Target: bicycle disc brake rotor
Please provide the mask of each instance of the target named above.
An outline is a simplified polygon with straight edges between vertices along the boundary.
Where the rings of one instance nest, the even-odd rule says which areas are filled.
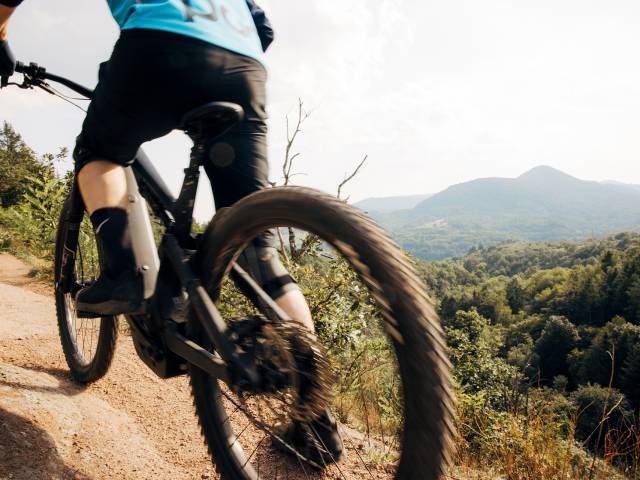
[[[262,380],[259,390],[239,386],[237,392],[242,400],[261,411],[257,402],[269,404],[269,416],[277,415],[301,422],[310,422],[318,418],[329,406],[331,398],[332,375],[322,347],[314,335],[301,325],[295,322],[279,323],[271,322],[260,315],[231,321],[229,326],[234,342],[245,355],[249,357],[256,366]],[[274,408],[273,401],[280,403],[279,408]]]

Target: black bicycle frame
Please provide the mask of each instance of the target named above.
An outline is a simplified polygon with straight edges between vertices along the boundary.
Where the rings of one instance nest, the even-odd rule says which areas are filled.
[[[191,232],[193,207],[197,189],[203,148],[196,140],[192,149],[189,166],[184,170],[185,176],[179,196],[175,198],[145,153],[140,149],[131,166],[137,181],[140,193],[166,228],[159,251],[161,263],[156,290],[150,300],[148,314],[128,316],[136,349],[143,360],[155,373],[164,378],[180,374],[186,370],[183,359],[229,384],[259,385],[260,379],[250,360],[240,357],[234,344],[228,340],[227,325],[200,280],[191,262],[197,243]],[[188,295],[190,304],[215,352],[213,353],[187,339],[184,326],[172,320],[162,301],[168,297],[182,295],[183,288]],[[18,63],[16,71],[25,75],[24,84],[13,84],[26,88],[36,86],[54,94],[44,80],[50,80],[61,84],[90,99],[92,95],[91,90],[67,79],[49,73],[43,68],[35,64],[26,65]],[[288,317],[251,277],[235,264],[233,268],[244,287],[253,293],[259,308],[277,316],[280,321],[291,321]],[[75,187],[72,193],[74,228],[69,229],[68,241],[77,243],[77,237],[84,210],[81,198]],[[63,288],[65,293],[71,292],[75,254],[65,254],[62,259],[61,282],[55,288]],[[9,84],[5,78],[3,85]]]

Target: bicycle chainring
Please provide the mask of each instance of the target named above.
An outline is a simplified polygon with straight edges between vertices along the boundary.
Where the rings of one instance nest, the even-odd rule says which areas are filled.
[[[279,408],[280,414],[294,421],[309,422],[318,418],[329,406],[332,396],[331,392],[333,380],[324,350],[314,334],[297,322],[272,322],[262,316],[257,315],[252,317],[231,320],[228,325],[232,340],[244,355],[253,362],[262,380],[258,389],[237,385],[236,393],[245,400],[256,400],[257,396],[278,399],[284,406]]]

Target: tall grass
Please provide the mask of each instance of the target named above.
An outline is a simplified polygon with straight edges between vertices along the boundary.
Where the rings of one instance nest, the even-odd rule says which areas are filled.
[[[543,389],[532,389],[525,409],[511,409],[505,412],[482,409],[482,399],[461,395],[458,415],[459,435],[458,439],[456,465],[451,472],[452,478],[469,479],[481,478],[528,479],[596,480],[638,478],[637,460],[640,442],[636,421],[623,423],[616,428],[609,428],[602,438],[602,444],[595,454],[593,448],[587,448],[589,441],[579,441],[576,437],[576,427],[583,412],[568,408],[568,403],[559,410]],[[607,421],[604,414],[600,422]]]

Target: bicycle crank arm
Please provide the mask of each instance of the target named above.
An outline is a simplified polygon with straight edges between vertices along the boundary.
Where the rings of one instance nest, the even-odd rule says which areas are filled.
[[[166,234],[163,240],[163,246],[175,272],[188,294],[190,302],[208,338],[217,352],[232,370],[233,373],[253,385],[259,385],[260,379],[258,373],[249,365],[243,363],[237,354],[234,346],[228,339],[226,323],[198,278],[189,265],[189,260],[174,235]]]

